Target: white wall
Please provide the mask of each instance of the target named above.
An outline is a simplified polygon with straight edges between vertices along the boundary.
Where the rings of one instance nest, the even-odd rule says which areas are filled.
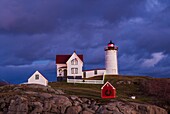
[[[118,74],[118,70],[117,57],[117,50],[107,50],[105,53],[105,60],[106,74]]]
[[[97,70],[97,74],[93,73],[96,71],[94,70],[90,70],[88,71],[84,71],[82,72],[86,72],[86,78],[95,77],[93,76],[103,75],[105,71],[106,70]]]
[[[28,84],[38,84],[46,86],[48,85],[48,80],[41,74],[37,71],[28,79]],[[39,75],[39,79],[37,80],[35,79],[35,75]]]
[[[67,62],[67,76],[82,76],[82,71],[83,63],[78,56],[74,53],[73,54],[69,59]],[[71,64],[71,60],[75,59],[76,57],[78,61],[78,64],[77,65],[73,65]],[[71,71],[72,68],[78,68],[78,74],[72,74]]]

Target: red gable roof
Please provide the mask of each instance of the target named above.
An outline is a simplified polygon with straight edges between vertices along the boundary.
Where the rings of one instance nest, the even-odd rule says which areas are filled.
[[[56,64],[66,64],[66,63],[68,60],[72,55],[56,55]],[[77,55],[81,60],[82,62],[83,60],[83,55]]]

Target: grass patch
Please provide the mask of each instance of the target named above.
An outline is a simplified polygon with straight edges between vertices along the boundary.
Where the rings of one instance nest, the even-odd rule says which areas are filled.
[[[142,93],[141,89],[140,84],[139,84],[141,80],[145,80],[150,79],[149,77],[129,76],[119,76],[116,75],[112,76],[105,76],[105,82],[108,81],[116,88],[116,96],[118,96],[114,99],[127,101],[144,102],[148,102],[152,101],[152,97],[147,96]],[[48,84],[55,89],[59,89],[63,90],[66,94],[72,95],[76,95],[80,97],[85,97],[95,99],[102,102],[108,101],[108,99],[102,99],[101,96],[101,87],[104,85],[88,84],[74,84],[63,82],[53,82]],[[133,100],[130,98],[132,95],[136,96],[137,99]],[[98,76],[97,78],[99,78]]]

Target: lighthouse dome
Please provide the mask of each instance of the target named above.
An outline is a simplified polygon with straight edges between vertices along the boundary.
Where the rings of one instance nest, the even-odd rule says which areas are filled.
[[[114,47],[115,44],[111,41],[108,43],[108,47]]]

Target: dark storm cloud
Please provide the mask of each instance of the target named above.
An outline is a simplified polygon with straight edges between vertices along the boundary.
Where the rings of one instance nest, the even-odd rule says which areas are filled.
[[[20,0],[16,1],[2,0],[0,6],[0,29],[1,33],[15,33],[20,34],[24,33],[31,34],[49,32],[53,31],[56,27],[58,23],[59,24],[57,19],[58,15],[58,6],[59,4],[55,1],[54,0],[50,2],[44,0],[40,1],[22,1]]]
[[[46,72],[48,69],[50,76],[55,76],[55,54],[72,54],[75,49],[78,54],[84,54],[85,65],[86,69],[93,68],[104,67],[104,48],[111,39],[119,46],[118,58],[119,56],[119,73],[126,74],[164,76],[170,75],[168,70],[170,65],[169,61],[170,53],[169,39],[170,33],[169,34],[170,28],[170,2],[167,0],[142,0],[138,1],[134,0],[107,0],[107,2],[103,0],[72,0],[71,2],[68,0],[54,0],[46,1],[48,0],[25,1],[19,0],[15,1],[5,0],[0,0],[0,58],[1,74],[5,74],[4,72],[14,69],[12,73],[16,70],[16,76],[22,71],[29,75],[28,70],[32,72],[36,69],[42,70]],[[166,75],[162,73],[166,71]],[[50,73],[54,70],[53,74]]]
[[[104,19],[113,23],[122,19],[126,17],[129,18],[136,15],[136,10],[140,8],[139,5],[144,2],[143,1],[137,2],[134,0],[127,1],[119,0],[112,1],[112,0],[105,2],[103,0],[95,1],[77,0],[73,0],[71,4],[70,1],[66,0],[62,1],[57,1],[51,0],[50,2],[45,0],[39,1],[13,1],[11,2],[7,0],[3,0],[2,2],[1,0],[0,11],[0,29],[1,33],[13,33],[22,34],[20,33],[31,34],[42,33],[51,32],[55,30],[56,28],[59,32],[62,26],[67,27],[70,25],[74,25],[79,20],[88,22],[88,21],[105,18]]]

